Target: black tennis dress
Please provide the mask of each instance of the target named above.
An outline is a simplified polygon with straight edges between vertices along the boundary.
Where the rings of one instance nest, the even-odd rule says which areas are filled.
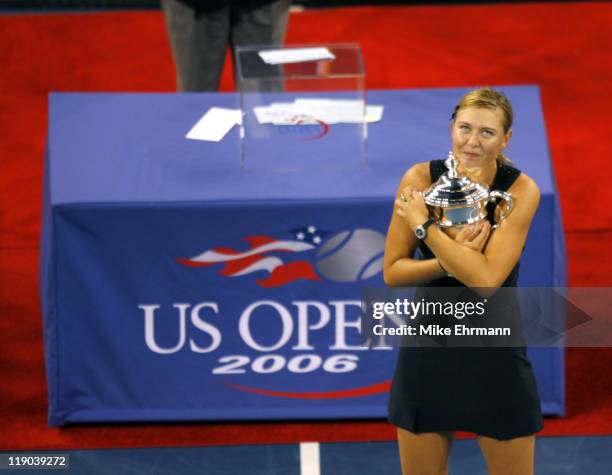
[[[466,431],[500,440],[505,440],[537,433],[543,426],[540,402],[531,364],[526,355],[526,347],[467,348],[422,348],[400,347],[390,395],[389,408],[389,422],[414,433],[452,431]],[[491,190],[507,191],[520,174],[519,170],[499,160],[497,171]],[[450,277],[445,277],[429,283],[426,287],[463,287],[459,281]],[[443,160],[430,161],[431,178],[434,183],[446,169]],[[516,287],[519,267],[518,262],[504,283],[503,287]],[[421,241],[418,250],[427,258],[434,258],[433,252]],[[489,209],[488,219],[493,220],[494,204]],[[514,316],[520,320],[518,307]]]

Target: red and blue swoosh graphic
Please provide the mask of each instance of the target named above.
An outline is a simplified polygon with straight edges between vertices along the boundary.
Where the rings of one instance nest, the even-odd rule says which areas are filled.
[[[279,287],[298,280],[305,280],[318,281],[322,279],[314,269],[310,259],[294,259],[295,255],[316,249],[329,232],[318,230],[314,225],[295,229],[291,231],[293,239],[276,239],[272,237],[259,235],[244,237],[243,241],[248,242],[248,249],[238,250],[233,248],[219,247],[209,249],[196,256],[188,258],[176,258],[177,263],[190,267],[205,267],[223,264],[218,274],[227,277],[238,277],[261,271],[268,273],[267,277],[255,280],[258,286],[265,288],[272,288]]]

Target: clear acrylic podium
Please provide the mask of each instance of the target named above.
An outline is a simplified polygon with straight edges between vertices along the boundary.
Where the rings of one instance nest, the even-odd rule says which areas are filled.
[[[366,97],[365,92],[365,70],[358,44],[327,44],[323,45],[294,45],[281,48],[261,46],[240,47],[236,49],[236,79],[242,116],[240,131],[242,169],[285,171],[340,169],[355,169],[367,166],[367,124],[365,120]],[[267,55],[275,56],[271,62]]]

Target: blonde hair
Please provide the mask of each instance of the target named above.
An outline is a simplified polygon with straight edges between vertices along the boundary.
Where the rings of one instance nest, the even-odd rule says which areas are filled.
[[[512,126],[514,117],[512,105],[504,93],[495,89],[488,87],[485,87],[473,90],[464,95],[456,106],[451,117],[453,124],[459,111],[469,107],[484,108],[492,110],[501,109],[503,116],[502,125],[504,133],[508,133]],[[497,157],[508,163],[512,163],[511,160],[502,153]]]

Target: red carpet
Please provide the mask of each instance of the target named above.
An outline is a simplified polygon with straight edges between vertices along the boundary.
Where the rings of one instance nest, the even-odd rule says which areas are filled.
[[[201,424],[91,426],[52,430],[46,426],[46,398],[37,274],[42,172],[46,125],[46,99],[48,91],[173,91],[174,74],[161,13],[155,12],[0,16],[0,65],[0,132],[0,362],[3,372],[0,388],[0,449],[71,448],[290,442],[304,440],[337,441],[393,439],[395,430],[384,422]],[[606,45],[612,44],[612,3],[548,3],[536,4],[481,6],[387,7],[310,11],[291,15],[288,42],[360,42],[366,63],[368,88],[415,88],[503,84],[538,84],[541,88],[550,146],[559,185],[568,248],[570,285],[577,286],[609,286],[612,258],[608,250],[612,234],[612,207],[602,205],[610,199],[609,120],[612,107],[612,66]],[[612,434],[612,351],[605,349],[569,349],[567,353],[567,383],[568,417],[546,421],[545,435],[578,434]],[[231,70],[224,71],[223,90],[231,90]]]

